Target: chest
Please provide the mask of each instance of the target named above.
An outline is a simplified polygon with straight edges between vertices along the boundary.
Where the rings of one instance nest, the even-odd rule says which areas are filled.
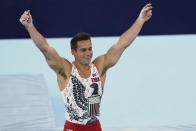
[[[89,78],[91,74],[91,70],[85,71],[87,70],[82,71],[84,70],[77,70],[80,77],[84,78],[85,79]]]
[[[102,90],[100,78],[95,74],[92,74],[91,77],[90,77],[86,79],[72,75],[70,76],[70,80],[68,85],[67,88],[71,90],[68,90],[74,93],[73,94],[77,93],[81,93],[80,94],[85,96],[87,98],[93,96],[101,96],[102,94]]]

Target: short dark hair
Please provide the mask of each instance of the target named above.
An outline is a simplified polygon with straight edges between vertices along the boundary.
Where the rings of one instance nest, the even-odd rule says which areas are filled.
[[[91,40],[91,38],[90,34],[83,32],[77,34],[72,38],[71,43],[71,49],[72,49],[76,50],[77,48],[77,42],[83,40]]]

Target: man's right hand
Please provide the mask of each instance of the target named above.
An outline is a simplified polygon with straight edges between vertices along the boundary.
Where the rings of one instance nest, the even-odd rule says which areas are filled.
[[[32,27],[33,26],[33,22],[31,14],[30,15],[30,10],[26,10],[28,11],[25,11],[22,15],[20,19],[20,21],[22,24],[23,25],[27,28]]]

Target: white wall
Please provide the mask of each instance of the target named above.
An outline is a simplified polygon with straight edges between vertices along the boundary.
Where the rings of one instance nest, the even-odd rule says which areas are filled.
[[[196,106],[195,102],[196,96],[195,94],[196,90],[196,62],[195,58],[196,54],[196,35],[176,35],[172,36],[142,36],[138,37],[129,48],[125,51],[117,65],[108,70],[101,107],[101,120],[102,126],[134,127],[138,126],[165,125],[195,124],[196,120]],[[50,96],[52,101],[57,127],[63,127],[65,119],[64,112],[64,107],[57,84],[55,73],[48,67],[43,56],[30,39],[18,39],[16,40],[0,40],[0,74],[44,74]],[[105,53],[109,48],[113,44],[118,41],[118,37],[97,37],[92,39],[93,44],[94,58],[99,55]],[[60,39],[47,39],[51,46],[55,48],[60,55],[65,57],[72,62],[73,58],[70,52],[70,38],[62,38]]]

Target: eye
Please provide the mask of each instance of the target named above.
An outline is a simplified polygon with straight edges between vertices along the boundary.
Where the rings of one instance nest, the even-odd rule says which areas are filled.
[[[92,51],[92,47],[91,48],[90,46],[89,51]]]
[[[82,48],[81,51],[84,52],[88,49]]]

